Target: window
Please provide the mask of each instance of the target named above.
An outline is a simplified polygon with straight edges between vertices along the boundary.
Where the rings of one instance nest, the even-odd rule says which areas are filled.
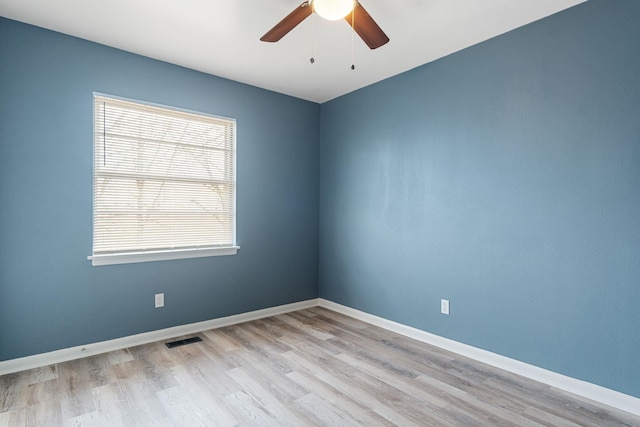
[[[93,195],[93,255],[89,257],[93,265],[102,265],[206,256],[235,254],[238,248],[235,244],[235,120],[130,101],[94,94],[94,172]]]

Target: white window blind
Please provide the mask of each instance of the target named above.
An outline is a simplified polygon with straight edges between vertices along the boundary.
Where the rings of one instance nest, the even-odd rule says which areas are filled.
[[[235,248],[235,120],[221,118],[95,95],[94,104],[93,256],[89,257],[95,265],[125,262],[138,262],[140,253],[174,252],[181,254],[221,248]],[[134,253],[139,257],[133,261],[95,261]],[[160,259],[173,259],[169,256]]]

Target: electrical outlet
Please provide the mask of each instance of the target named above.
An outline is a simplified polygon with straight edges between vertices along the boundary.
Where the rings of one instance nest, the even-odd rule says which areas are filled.
[[[158,293],[160,294],[155,294],[155,308],[159,308],[164,307],[164,293]]]
[[[450,305],[449,300],[443,299],[441,299],[441,313],[446,315],[450,315],[449,314]]]

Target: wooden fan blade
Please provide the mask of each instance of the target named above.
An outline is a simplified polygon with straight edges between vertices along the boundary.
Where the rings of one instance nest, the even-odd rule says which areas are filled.
[[[312,7],[310,6],[308,1],[305,1],[260,38],[261,41],[270,42],[277,42],[310,15],[312,14]]]
[[[353,22],[353,29],[371,49],[375,49],[389,42],[389,38],[378,25],[360,3],[358,1],[353,12],[346,16],[345,19],[351,26]],[[353,20],[352,13],[355,13],[355,20]]]

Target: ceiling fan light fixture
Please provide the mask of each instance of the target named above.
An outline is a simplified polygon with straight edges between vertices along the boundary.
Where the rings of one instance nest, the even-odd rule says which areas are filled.
[[[356,4],[356,0],[311,0],[311,6],[313,7],[313,11],[323,18],[332,21],[343,19],[353,10]]]

